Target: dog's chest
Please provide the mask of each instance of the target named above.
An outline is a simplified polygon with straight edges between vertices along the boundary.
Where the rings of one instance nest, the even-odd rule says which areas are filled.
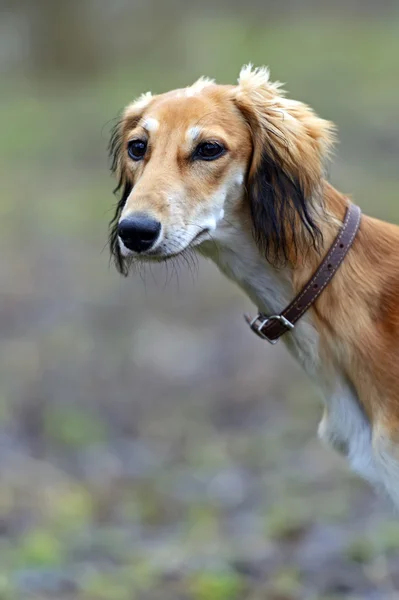
[[[233,249],[226,245],[222,245],[209,256],[214,261],[225,276],[237,283],[254,303],[259,311],[267,315],[280,314],[291,301],[294,295],[289,273],[275,269],[263,258],[252,244],[243,237],[240,244],[236,243]],[[319,338],[316,330],[313,326],[308,315],[305,315],[296,325],[292,333],[284,337],[284,341],[290,351],[309,375],[317,378],[320,369],[319,352]]]
[[[342,382],[342,376],[337,371],[335,388],[324,394],[326,410],[319,428],[319,436],[341,453],[345,455],[353,470],[368,480],[375,481],[376,475],[372,458],[370,424],[361,409],[355,392],[350,386]],[[236,243],[234,249],[225,245],[218,246],[217,252],[206,253],[226,276],[237,283],[261,311],[268,315],[280,313],[292,300],[294,293],[288,277],[284,278],[281,272],[272,268],[246,240],[242,239],[240,244]],[[319,353],[319,336],[308,315],[305,315],[296,325],[294,331],[283,338],[288,348],[308,374],[326,390],[323,365]]]
[[[224,228],[222,233],[217,232],[221,238],[216,245],[203,246],[203,254],[214,261],[218,267],[226,277],[236,282],[250,298],[260,310],[268,314],[280,312],[289,301],[292,291],[289,278],[269,265],[265,258],[260,255],[254,242],[236,231],[230,232],[228,228]]]
[[[371,431],[370,423],[361,408],[355,392],[348,383],[337,383],[334,391],[326,395],[325,399],[326,409],[322,420],[319,426],[318,433],[320,438],[346,457],[353,471],[373,483],[378,483],[379,479],[375,467],[372,450]]]

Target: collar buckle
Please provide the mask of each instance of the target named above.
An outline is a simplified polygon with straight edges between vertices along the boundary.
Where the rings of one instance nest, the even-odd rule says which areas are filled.
[[[271,339],[263,332],[263,328],[268,324],[273,321],[277,321],[286,328],[287,331],[294,329],[294,324],[292,323],[282,315],[272,315],[268,317],[261,313],[258,313],[255,317],[251,319],[248,315],[244,315],[244,317],[251,330],[259,337],[264,340],[268,341],[270,344],[274,345],[278,342],[279,336],[275,339]]]

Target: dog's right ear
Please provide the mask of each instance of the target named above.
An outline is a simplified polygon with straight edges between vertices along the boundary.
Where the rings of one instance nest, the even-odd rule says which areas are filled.
[[[111,171],[117,179],[117,185],[114,190],[114,194],[119,197],[115,210],[114,215],[109,224],[109,244],[111,256],[118,271],[126,277],[129,271],[127,261],[123,256],[120,249],[117,230],[120,217],[127,200],[133,188],[133,182],[126,167],[126,160],[127,130],[132,129],[139,120],[144,109],[152,101],[152,94],[148,92],[142,95],[125,109],[122,115],[112,129],[108,148],[111,166]]]
[[[280,84],[271,82],[267,68],[253,69],[250,65],[242,69],[237,86],[233,90],[233,99],[248,125],[252,140],[252,157],[247,176],[247,186],[255,240],[269,262],[277,266],[286,262],[293,262],[311,246],[317,247],[322,235],[318,226],[320,211],[325,160],[328,156],[334,137],[332,124],[320,118],[305,104],[285,98]]]
[[[117,177],[117,185],[113,191],[115,195],[120,196],[117,202],[114,214],[109,224],[109,245],[111,256],[118,271],[126,277],[128,273],[128,266],[121,252],[117,234],[119,220],[124,206],[133,188],[133,184],[129,179],[126,173],[123,154],[124,148],[124,123],[123,118],[118,120],[112,130],[108,148],[111,165],[111,172]]]

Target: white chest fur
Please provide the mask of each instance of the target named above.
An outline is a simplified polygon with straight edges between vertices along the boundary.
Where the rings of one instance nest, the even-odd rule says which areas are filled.
[[[374,484],[381,483],[377,472],[372,452],[371,431],[371,426],[359,403],[355,392],[347,382],[339,382],[332,393],[326,394],[326,408],[318,429],[319,437],[340,453],[345,455],[353,471]]]
[[[319,383],[324,391],[326,409],[319,427],[319,436],[326,442],[345,455],[354,471],[371,482],[377,483],[379,479],[374,465],[371,448],[371,427],[359,404],[356,393],[337,371],[333,389],[327,384],[319,354],[319,338],[317,330],[312,324],[309,315],[305,315],[296,325],[295,329],[283,338],[287,346],[308,374]],[[226,226],[217,231],[217,247],[213,244],[204,244],[201,248],[201,253],[212,259],[226,276],[236,282],[252,300],[261,312],[268,314],[278,314],[288,305],[294,296],[289,273],[274,269],[260,254],[252,238],[234,228]]]
[[[202,244],[201,253],[214,261],[220,270],[230,279],[236,282],[254,303],[259,311],[267,315],[278,314],[289,304],[294,296],[294,292],[291,282],[291,274],[288,269],[280,270],[273,267],[260,254],[252,236],[229,226],[224,226],[216,231],[217,244]],[[296,325],[294,330],[284,340],[290,350],[308,374],[313,377],[319,377],[320,365],[318,347],[318,334],[307,314]]]

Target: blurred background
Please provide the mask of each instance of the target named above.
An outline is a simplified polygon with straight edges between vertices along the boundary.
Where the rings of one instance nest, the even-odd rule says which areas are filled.
[[[272,349],[249,332],[241,314],[255,308],[208,263],[171,265],[123,280],[108,263],[107,227],[115,202],[106,151],[110,129],[120,109],[142,91],[160,92],[189,84],[202,74],[233,83],[243,63],[267,64],[293,97],[307,102],[338,125],[341,142],[329,174],[334,185],[354,196],[365,212],[399,222],[399,6],[397,0],[337,0],[333,3],[308,0],[253,0],[224,2],[169,0],[0,0],[0,254],[0,600],[30,599],[83,600],[379,600],[399,597],[399,524],[387,502],[349,473],[345,462],[317,442],[316,429],[322,411],[318,392],[290,358],[281,343]]]

